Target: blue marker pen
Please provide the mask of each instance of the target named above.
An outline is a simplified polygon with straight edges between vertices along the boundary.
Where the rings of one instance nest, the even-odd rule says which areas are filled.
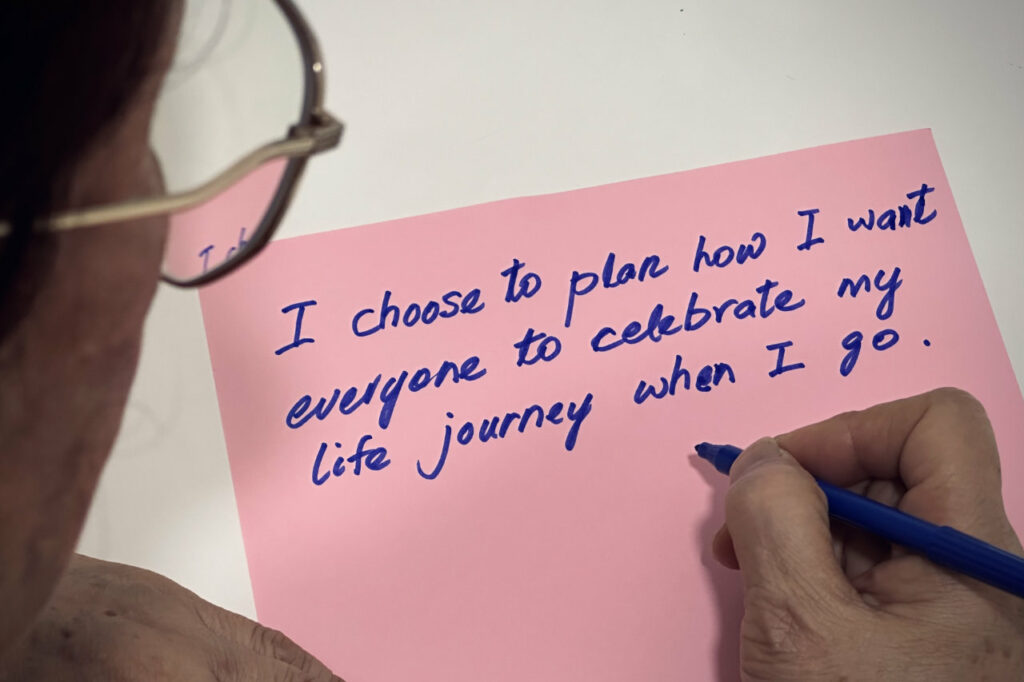
[[[1024,597],[1024,559],[947,526],[938,526],[823,481],[815,479],[827,497],[829,516],[866,530],[895,544],[901,545],[922,554],[938,564],[1020,597]],[[721,473],[728,474],[741,449],[733,446],[702,443],[696,446],[697,455],[710,462]]]

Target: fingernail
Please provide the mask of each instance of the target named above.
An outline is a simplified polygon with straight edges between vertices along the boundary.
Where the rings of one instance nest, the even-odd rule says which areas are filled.
[[[734,482],[762,464],[783,457],[783,453],[775,439],[766,437],[757,441],[744,450],[731,467],[730,479]]]

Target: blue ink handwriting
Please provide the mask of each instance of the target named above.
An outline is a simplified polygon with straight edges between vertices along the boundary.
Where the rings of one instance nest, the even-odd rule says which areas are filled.
[[[243,249],[248,243],[246,236],[246,227],[241,227],[238,239],[235,245],[230,246],[226,251],[223,262],[226,262],[232,259],[235,253]],[[209,271],[211,256],[216,247],[211,243],[198,252],[198,257],[203,260],[202,269],[203,274]]]
[[[657,254],[646,257],[638,268],[632,263],[627,262],[616,271],[615,267],[616,253],[609,253],[606,260],[600,276],[595,272],[587,272],[573,271],[570,278],[569,293],[564,326],[568,329],[571,325],[576,298],[590,293],[600,283],[604,289],[612,289],[634,280],[644,282],[647,278],[654,279],[665,274],[669,268],[668,264],[660,267],[661,260]]]
[[[612,350],[624,344],[635,344],[647,340],[658,342],[665,336],[673,335],[681,331],[695,331],[712,321],[718,325],[729,315],[738,320],[753,318],[765,319],[777,311],[788,312],[801,308],[806,302],[803,298],[793,303],[794,293],[787,288],[776,293],[773,303],[771,297],[774,290],[780,283],[767,278],[763,284],[757,286],[754,291],[759,297],[756,302],[754,298],[739,300],[731,298],[709,308],[698,306],[699,292],[692,292],[681,325],[675,324],[676,316],[664,314],[664,305],[660,303],[655,305],[645,325],[638,321],[631,322],[620,332],[609,326],[604,327],[592,337],[591,348],[596,352]]]
[[[897,289],[902,285],[901,270],[898,266],[893,268],[887,279],[885,279],[886,274],[884,269],[879,269],[873,280],[874,286],[876,291],[884,292],[876,309],[876,315],[879,320],[887,320],[894,312],[894,300]],[[840,283],[837,293],[838,298],[843,298],[848,292],[851,298],[856,298],[862,289],[866,292],[871,292],[872,281],[867,274],[862,274],[855,281],[848,277],[844,278]]]
[[[592,410],[593,395],[589,392],[579,404],[571,401],[567,407],[561,402],[554,403],[546,409],[538,404],[529,405],[522,413],[511,411],[502,416],[496,416],[482,419],[478,427],[474,421],[466,421],[454,432],[452,425],[445,425],[442,447],[438,460],[430,471],[424,469],[422,461],[417,460],[417,470],[420,476],[429,480],[437,478],[446,463],[452,443],[453,431],[457,444],[464,446],[468,445],[476,438],[482,444],[494,439],[504,439],[515,425],[520,434],[532,423],[539,429],[548,424],[558,425],[567,419],[571,424],[565,437],[564,446],[567,451],[572,451],[575,447],[582,424]],[[446,412],[449,421],[455,418],[453,412]],[[564,408],[565,416],[561,416]]]
[[[786,349],[793,346],[791,339],[786,341],[770,344],[765,347],[769,351],[777,351],[776,364],[775,368],[769,371],[768,376],[772,378],[787,372],[805,368],[805,364],[802,362],[787,364],[784,363],[785,357]]]
[[[668,396],[676,396],[680,380],[684,390],[690,390],[691,384],[691,373],[682,366],[683,360],[682,355],[676,354],[674,364],[670,377],[659,377],[660,388],[641,379],[634,393],[633,400],[639,406],[649,399],[660,400]],[[699,392],[709,392],[726,378],[731,383],[736,383],[735,374],[731,366],[726,363],[714,363],[714,365],[704,365],[697,373],[694,385],[695,390]]]
[[[796,213],[800,216],[807,217],[807,223],[805,240],[797,246],[797,250],[809,251],[811,247],[825,241],[823,237],[814,237],[814,229],[815,215],[819,213],[819,209],[815,208],[813,209],[801,210]]]
[[[429,325],[440,319],[451,318],[461,314],[470,316],[484,310],[485,303],[480,300],[482,290],[475,288],[464,295],[459,290],[452,290],[443,295],[440,302],[432,300],[425,304],[411,303],[403,309],[391,303],[392,292],[388,290],[384,292],[379,312],[374,308],[367,308],[360,311],[352,318],[352,332],[359,337],[366,337],[383,330],[388,326],[397,328],[400,322],[406,327],[412,327],[419,323]],[[375,324],[369,327],[359,328],[362,318],[375,315]]]
[[[526,365],[532,365],[540,361],[550,362],[560,354],[562,347],[561,340],[552,335],[536,331],[531,327],[527,331],[523,339],[512,345],[517,351],[517,368]],[[535,352],[531,355],[534,343],[539,344]]]
[[[847,218],[847,225],[849,230],[855,232],[862,228],[869,231],[876,227],[881,231],[889,230],[894,232],[897,227],[908,228],[914,224],[923,225],[932,221],[937,215],[937,211],[933,210],[926,215],[926,194],[936,191],[934,187],[930,187],[926,184],[922,184],[921,188],[907,194],[907,198],[916,201],[913,211],[908,205],[903,204],[894,209],[888,209],[881,213],[876,221],[874,209],[869,209],[867,217]]]
[[[281,310],[282,314],[287,314],[293,310],[297,310],[295,322],[293,340],[289,343],[275,351],[275,355],[281,355],[287,351],[307,343],[314,343],[315,339],[308,337],[302,337],[301,329],[306,307],[318,305],[316,300],[308,300],[288,305]]]
[[[759,231],[752,234],[750,244],[741,244],[736,248],[726,245],[721,246],[714,250],[713,254],[709,254],[705,249],[706,239],[705,235],[700,234],[693,263],[693,271],[698,273],[702,263],[708,267],[724,268],[735,260],[736,265],[741,265],[749,259],[753,260],[759,258],[763,253],[767,244],[766,236]]]
[[[408,391],[415,393],[431,385],[440,389],[449,377],[452,384],[475,381],[486,375],[486,368],[480,368],[480,357],[471,356],[458,365],[447,360],[443,361],[435,374],[428,368],[420,368],[411,374],[405,369],[399,375],[388,378],[380,388],[382,374],[370,380],[360,396],[360,389],[354,386],[349,388],[342,394],[341,389],[335,388],[329,397],[320,397],[314,407],[310,395],[303,395],[292,405],[285,418],[286,425],[292,429],[298,429],[314,417],[323,422],[335,409],[342,415],[350,415],[363,405],[370,405],[380,386],[379,399],[381,406],[378,418],[380,429],[387,429],[402,390],[408,380]]]
[[[853,370],[858,360],[862,346],[864,335],[859,331],[853,331],[842,340],[841,345],[847,352],[841,361],[839,371],[843,377],[848,376]],[[873,348],[878,351],[883,351],[895,345],[899,340],[899,335],[894,329],[884,329],[874,335],[871,343]]]
[[[528,272],[520,279],[519,275],[521,270],[526,264],[517,259],[513,259],[513,265],[501,272],[501,276],[508,280],[504,301],[514,303],[524,298],[530,298],[537,294],[541,288],[542,282],[540,276],[532,272]]]
[[[338,477],[342,476],[346,470],[346,463],[353,464],[352,474],[356,476],[361,475],[364,466],[368,471],[379,471],[387,467],[391,462],[387,457],[387,451],[385,447],[366,448],[367,443],[373,438],[368,434],[362,436],[359,441],[355,453],[346,458],[340,455],[335,458],[334,464],[326,469],[323,474],[320,473],[324,456],[329,448],[326,442],[321,443],[313,465],[312,474],[312,480],[315,485],[322,486],[331,476]],[[334,446],[337,450],[342,447],[341,443],[335,441]]]

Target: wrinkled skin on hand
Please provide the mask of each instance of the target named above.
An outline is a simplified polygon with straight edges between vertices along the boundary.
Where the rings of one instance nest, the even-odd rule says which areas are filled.
[[[713,540],[713,553],[722,564],[742,571],[745,588],[745,613],[741,630],[741,672],[743,680],[885,680],[941,682],[947,680],[1024,680],[1024,600],[942,568],[917,555],[848,527],[830,526],[825,499],[811,475],[840,485],[939,525],[948,525],[1021,556],[1021,545],[1006,516],[1001,495],[999,458],[993,433],[982,406],[971,396],[954,388],[941,390],[839,416],[772,439],[762,439],[746,449],[733,466],[726,502],[726,523]]]
[[[54,594],[30,631],[0,664],[0,682],[20,682],[42,680],[100,680],[114,682],[132,680],[210,682],[258,681],[293,682],[342,682],[318,661],[280,633],[213,605],[166,578],[149,571],[76,555]]]

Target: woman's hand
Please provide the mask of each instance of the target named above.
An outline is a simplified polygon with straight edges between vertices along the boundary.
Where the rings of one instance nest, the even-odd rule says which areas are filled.
[[[60,584],[30,631],[0,664],[0,681],[65,680],[227,682],[231,681],[340,682],[326,667],[280,633],[213,605],[168,579],[146,570],[75,555]]]
[[[825,499],[811,474],[937,524],[951,526],[1018,555],[1022,548],[1005,514],[1001,494],[999,459],[992,431],[981,404],[963,391],[945,389],[839,416],[751,446],[734,463],[726,505],[726,524],[713,541],[714,556],[723,564],[743,571],[746,610],[741,629],[741,669],[744,680],[929,680],[1024,680],[1024,600],[945,570],[922,557],[846,527],[830,528]]]

